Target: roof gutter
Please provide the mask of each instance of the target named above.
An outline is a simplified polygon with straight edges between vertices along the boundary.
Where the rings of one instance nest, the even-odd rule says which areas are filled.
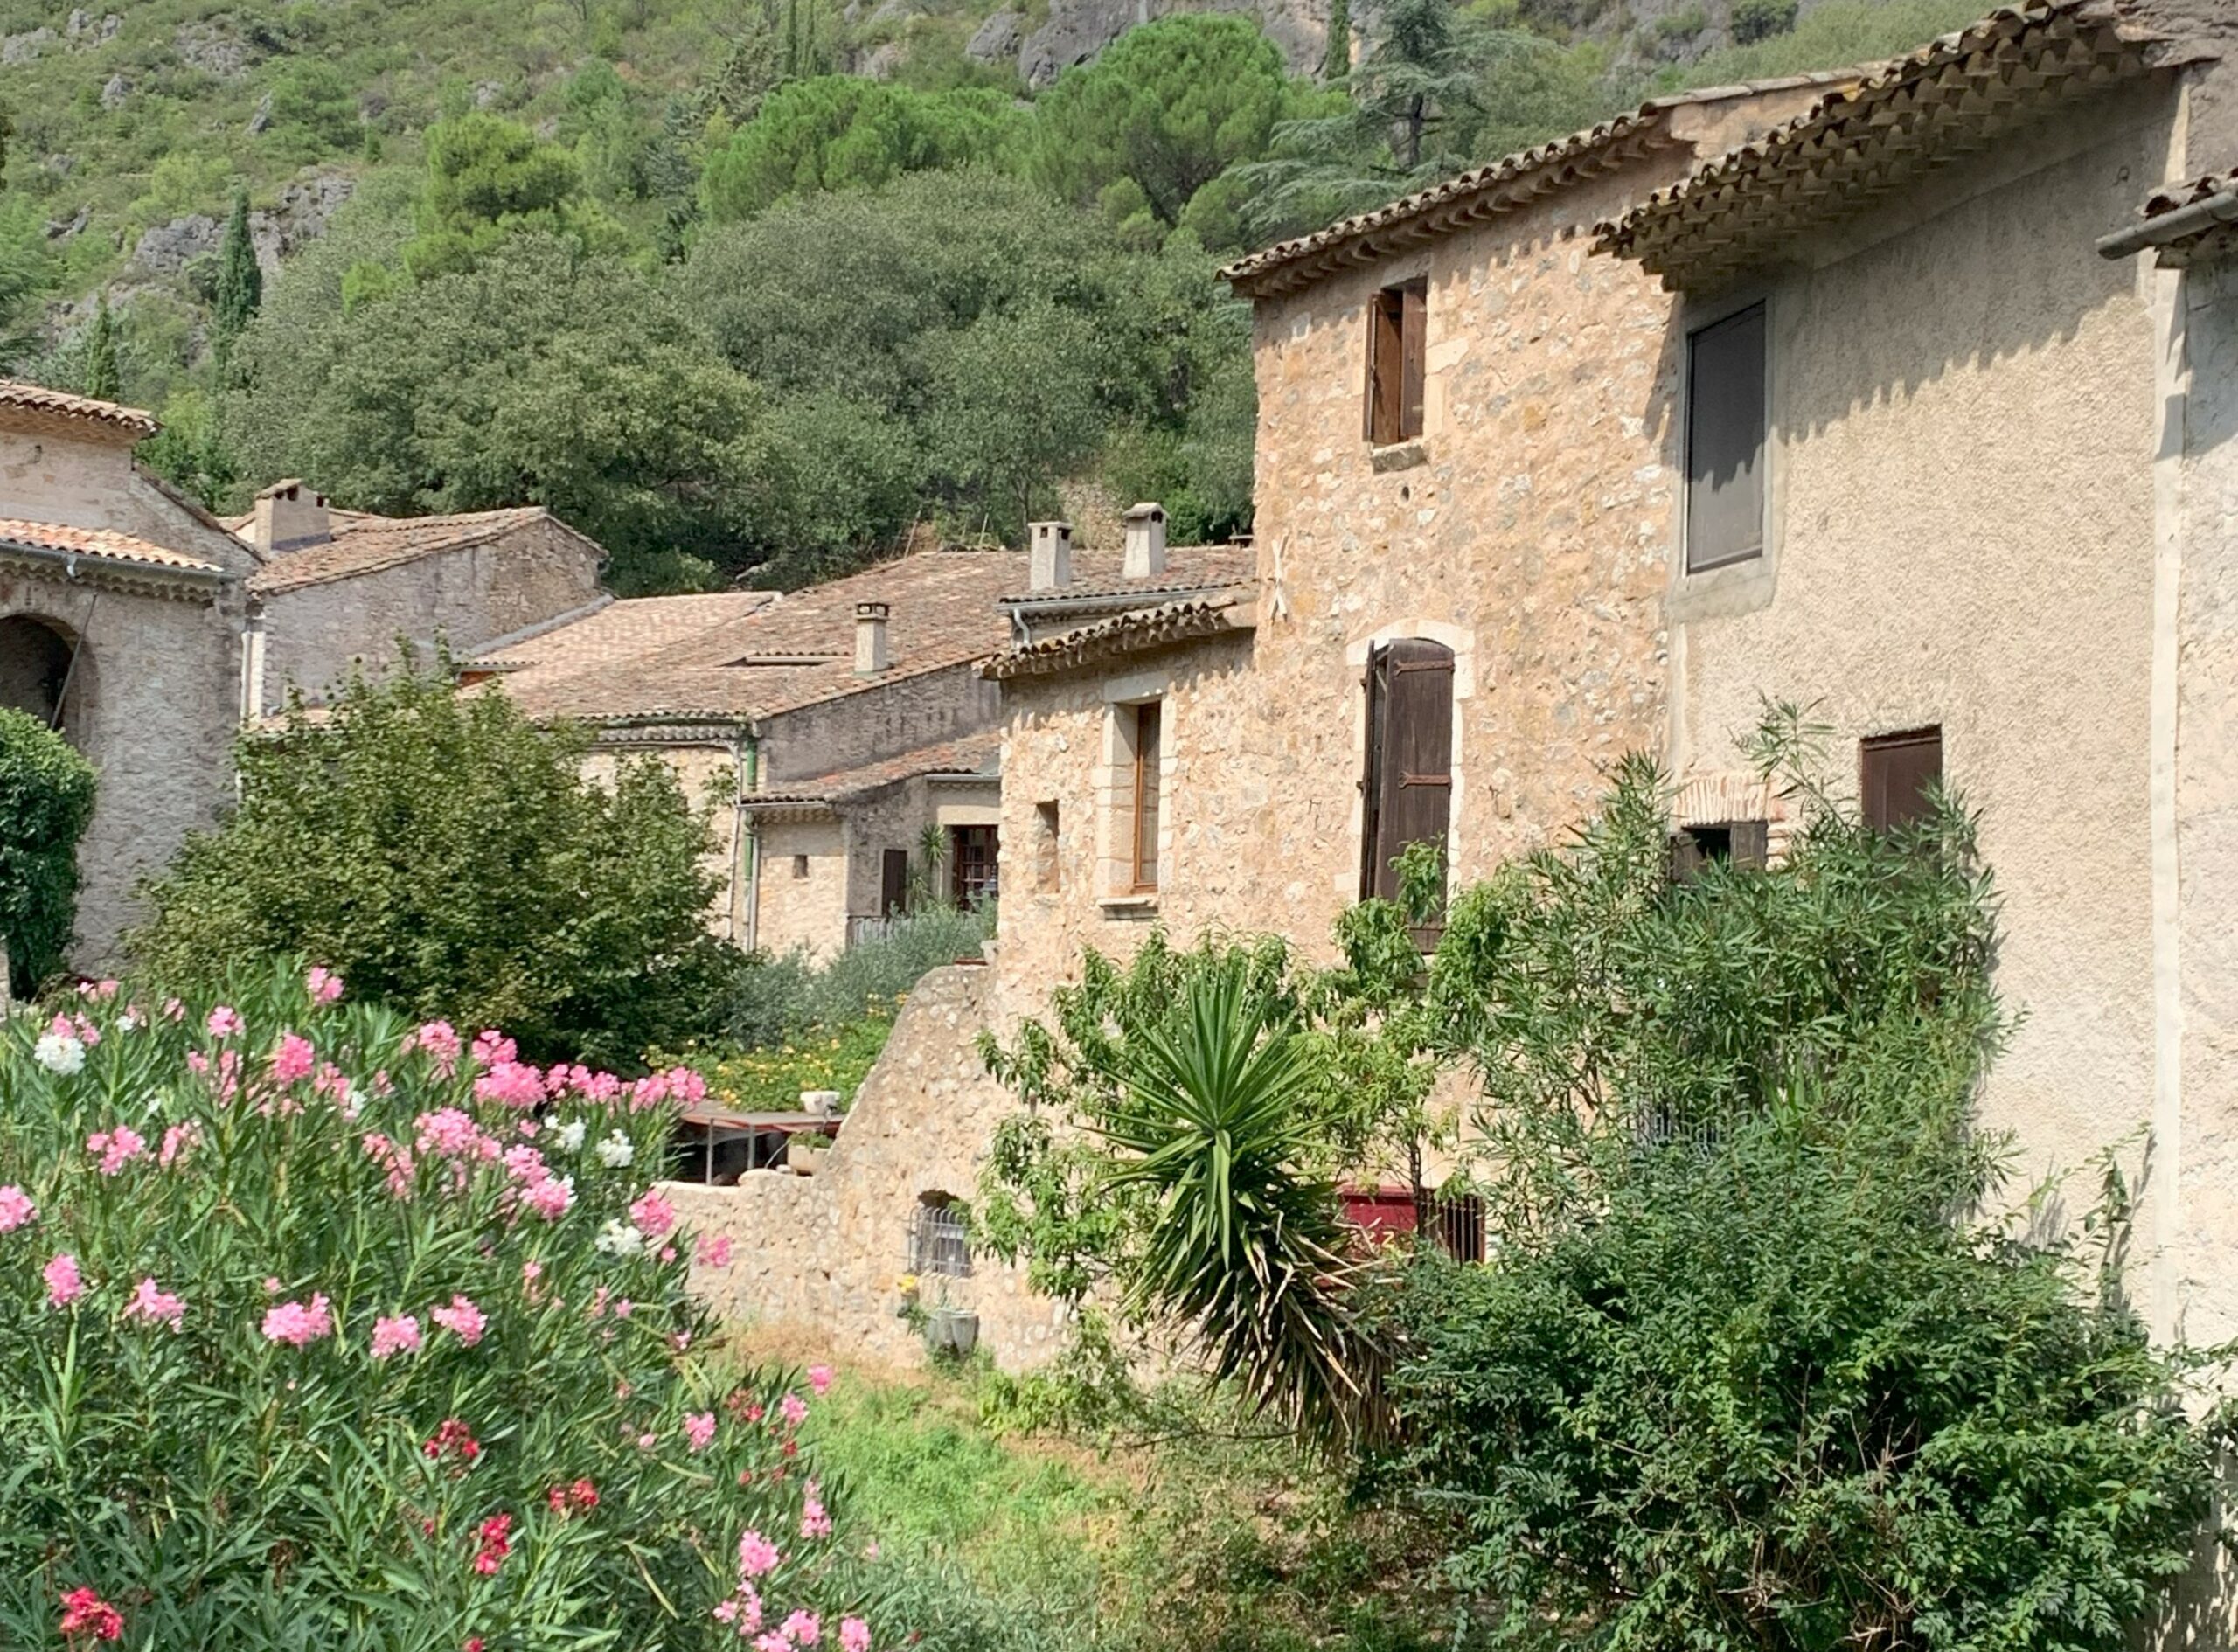
[[[74,583],[80,577],[79,564],[90,563],[94,572],[115,572],[136,575],[173,579],[219,587],[227,583],[233,578],[224,569],[184,567],[31,545],[12,539],[0,539],[0,552],[62,566],[66,578]]]
[[[2238,184],[2204,198],[2149,218],[2099,239],[2095,245],[2101,256],[2111,260],[2125,258],[2149,248],[2162,246],[2238,220]]]

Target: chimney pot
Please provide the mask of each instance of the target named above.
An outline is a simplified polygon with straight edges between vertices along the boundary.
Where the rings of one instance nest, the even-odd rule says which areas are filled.
[[[286,479],[263,489],[256,496],[252,531],[253,543],[268,557],[326,543],[332,538],[326,498],[308,488],[301,479]]]
[[[890,663],[887,641],[888,604],[877,601],[865,601],[857,603],[854,669],[857,676],[876,676],[888,669]]]
[[[1030,524],[1030,590],[1038,593],[1065,589],[1070,583],[1070,557],[1074,529],[1068,522],[1045,521]]]
[[[1164,573],[1166,565],[1166,516],[1161,505],[1154,503],[1140,503],[1123,513],[1124,545],[1123,576],[1130,580],[1153,577]]]

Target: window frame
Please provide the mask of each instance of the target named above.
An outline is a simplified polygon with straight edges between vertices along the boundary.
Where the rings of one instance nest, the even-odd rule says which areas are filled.
[[[1372,294],[1366,307],[1367,329],[1364,400],[1363,437],[1372,448],[1395,447],[1420,440],[1424,433],[1427,377],[1427,323],[1428,278],[1423,274],[1380,288]]]
[[[1756,290],[1683,319],[1679,495],[1677,519],[1679,573],[1684,579],[1703,576],[1726,570],[1768,565],[1773,552],[1775,306],[1769,293]],[[1723,554],[1708,560],[1698,560],[1693,524],[1695,454],[1700,422],[1696,398],[1698,345],[1705,337],[1731,327],[1752,315],[1761,317],[1762,338],[1756,531],[1754,548]]]
[[[1134,702],[1126,708],[1131,722],[1128,742],[1130,772],[1130,810],[1128,826],[1126,893],[1151,896],[1160,892],[1163,867],[1158,839],[1163,823],[1163,762],[1165,745],[1163,697]],[[1155,807],[1146,816],[1146,795]],[[1149,877],[1144,878],[1146,850]]]

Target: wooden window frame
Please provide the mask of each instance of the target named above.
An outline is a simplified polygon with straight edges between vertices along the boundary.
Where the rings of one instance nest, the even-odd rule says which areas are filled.
[[[1380,289],[1368,302],[1364,435],[1372,447],[1389,447],[1419,440],[1423,434],[1427,348],[1427,277],[1419,277]]]
[[[1000,846],[998,828],[989,823],[955,825],[947,829],[952,899],[959,908],[969,908],[979,899],[999,899]],[[972,888],[971,871],[978,864],[967,853],[967,845],[974,841],[974,833],[987,832],[990,852],[984,863],[989,873],[975,892]]]
[[[1161,698],[1134,703],[1127,708],[1132,721],[1129,745],[1131,775],[1131,804],[1128,834],[1128,892],[1135,894],[1155,894],[1159,890],[1162,870],[1157,838],[1163,822],[1163,775],[1157,771],[1164,758],[1164,716]],[[1145,797],[1154,794],[1158,809],[1146,823]],[[1146,726],[1153,738],[1145,739]],[[1146,863],[1150,877],[1143,877]]]

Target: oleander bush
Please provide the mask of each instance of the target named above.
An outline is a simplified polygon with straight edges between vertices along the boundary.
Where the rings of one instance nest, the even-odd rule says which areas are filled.
[[[344,998],[337,977],[275,965],[185,1003],[157,988],[102,982],[0,1027],[0,1645],[446,1651],[553,1648],[869,1647],[874,1572],[833,1535],[835,1500],[796,1432],[829,1375],[747,1369],[707,1355],[718,1339],[685,1287],[687,1267],[728,1247],[722,1234],[687,1232],[656,1186],[677,1106],[699,1086],[682,1071],[628,1082],[571,1064],[531,1067],[498,1033],[469,1036]]]

